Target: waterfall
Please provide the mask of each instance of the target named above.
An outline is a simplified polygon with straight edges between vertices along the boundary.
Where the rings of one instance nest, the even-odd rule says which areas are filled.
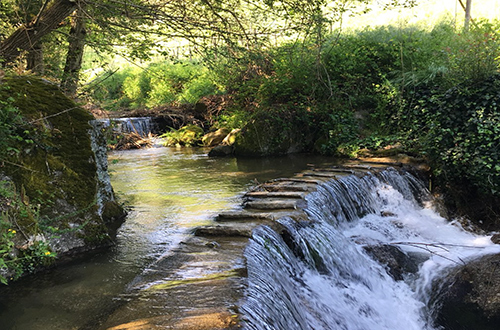
[[[131,117],[127,118],[120,118],[102,119],[98,119],[103,123],[104,127],[112,127],[114,131],[121,133],[136,133],[139,135],[144,137],[151,133],[155,133],[155,126],[151,117]]]
[[[281,330],[332,329],[361,330],[403,329],[412,330],[435,329],[428,305],[432,279],[445,273],[447,269],[469,258],[488,253],[499,252],[499,247],[491,243],[488,236],[482,236],[470,233],[439,216],[433,209],[430,196],[423,184],[409,173],[389,169],[382,172],[358,177],[354,175],[330,181],[319,186],[317,191],[307,195],[309,221],[298,222],[289,218],[279,219],[282,229],[277,231],[265,226],[257,227],[245,252],[248,269],[248,286],[245,300],[241,309],[244,328],[260,330],[265,329]],[[389,274],[386,268],[367,253],[366,246],[386,246],[397,249],[416,265],[414,273],[406,272],[399,281]]]

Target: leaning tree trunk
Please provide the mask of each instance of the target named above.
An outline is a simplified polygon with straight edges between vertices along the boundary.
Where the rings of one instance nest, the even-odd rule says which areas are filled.
[[[61,82],[61,87],[68,95],[73,96],[76,94],[79,78],[79,73],[81,68],[84,49],[85,45],[86,27],[86,19],[84,16],[83,9],[81,6],[74,14],[72,17],[70,34],[69,35],[69,44],[63,76]]]
[[[0,60],[3,60],[3,64],[10,64],[23,52],[32,48],[39,43],[42,38],[58,27],[58,25],[76,9],[78,0],[54,0],[51,5],[39,15],[36,19],[29,23],[20,27],[7,38],[0,43]]]

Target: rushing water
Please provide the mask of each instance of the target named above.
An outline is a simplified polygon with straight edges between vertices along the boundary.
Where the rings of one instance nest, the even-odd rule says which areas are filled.
[[[116,246],[109,250],[35,276],[29,276],[0,290],[0,330],[64,330],[90,328],[95,319],[106,315],[119,301],[128,284],[151,263],[174,248],[188,234],[190,229],[201,224],[209,223],[218,212],[238,207],[241,202],[239,196],[251,185],[278,177],[286,177],[306,168],[308,162],[317,163],[324,162],[325,158],[306,156],[296,156],[262,159],[208,158],[206,149],[180,149],[160,148],[114,152],[109,155],[109,166],[112,184],[119,198],[131,207],[128,217],[118,232]]]
[[[324,184],[318,191],[308,196],[308,212],[311,222],[297,223],[290,219],[280,219],[286,234],[280,234],[265,226],[258,228],[246,251],[249,279],[246,302],[242,308],[246,329],[301,330],[311,329],[380,330],[412,329],[416,330],[433,329],[433,323],[426,308],[430,293],[432,279],[451,267],[469,258],[500,251],[499,246],[491,243],[488,236],[479,236],[464,231],[454,223],[449,223],[434,211],[423,186],[414,178],[408,174],[401,175],[394,170],[388,170],[376,176],[370,175],[361,178],[351,176]],[[389,276],[385,269],[365,252],[362,245],[380,245],[399,246],[406,253],[422,260],[418,273],[398,281]]]

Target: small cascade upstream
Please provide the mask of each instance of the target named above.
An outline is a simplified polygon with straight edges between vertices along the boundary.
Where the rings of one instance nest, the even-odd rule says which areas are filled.
[[[500,252],[500,247],[490,242],[490,237],[473,234],[465,231],[456,224],[448,222],[433,210],[431,198],[422,183],[410,174],[389,169],[381,172],[360,177],[353,175],[329,181],[319,186],[317,191],[307,195],[309,221],[298,222],[289,218],[280,218],[281,230],[276,231],[267,226],[257,227],[245,252],[248,269],[248,285],[245,301],[241,309],[244,328],[260,330],[265,329],[281,330],[330,329],[361,330],[438,329],[431,317],[433,312],[428,308],[431,297],[431,286],[434,279],[465,260],[486,254]],[[366,248],[372,246],[398,247],[415,266],[413,271],[404,272],[399,278],[390,275],[385,267],[368,254]]]
[[[155,133],[156,131],[155,123],[151,117],[130,117],[128,118],[121,118],[101,119],[98,120],[102,123],[104,127],[112,127],[116,132],[123,133],[136,133],[139,135],[144,137],[151,133]]]

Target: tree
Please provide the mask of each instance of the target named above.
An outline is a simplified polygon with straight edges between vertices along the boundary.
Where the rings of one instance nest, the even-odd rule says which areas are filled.
[[[10,64],[20,56],[22,52],[31,50],[40,42],[42,38],[58,27],[60,23],[76,9],[78,4],[78,0],[55,0],[49,5],[50,0],[46,0],[40,10],[37,16],[30,22],[22,25],[7,38],[0,43],[0,57],[5,64]]]
[[[166,42],[174,38],[188,39],[198,49],[223,47],[229,56],[235,56],[251,49],[258,49],[273,39],[314,35],[320,48],[325,30],[341,18],[343,13],[370,2],[370,0],[282,0],[191,0],[42,0],[31,1],[21,0],[31,4],[31,11],[37,13],[33,19],[17,20],[22,25],[0,42],[0,60],[5,65],[10,65],[21,55],[28,51],[29,68],[41,73],[42,67],[42,39],[61,26],[63,22],[71,15],[71,29],[69,33],[65,68],[62,77],[62,85],[70,93],[74,93],[77,84],[83,51],[85,45],[110,52],[121,52],[133,58],[147,59],[153,49],[167,55]],[[413,3],[414,0],[386,0],[392,5],[399,5],[403,3]],[[0,6],[0,15],[6,10]]]
[[[79,73],[81,68],[85,44],[86,28],[86,19],[84,11],[85,9],[83,6],[74,12],[71,18],[71,28],[68,39],[69,44],[63,75],[61,81],[61,88],[69,95],[75,96],[74,95],[77,89],[79,78]]]

